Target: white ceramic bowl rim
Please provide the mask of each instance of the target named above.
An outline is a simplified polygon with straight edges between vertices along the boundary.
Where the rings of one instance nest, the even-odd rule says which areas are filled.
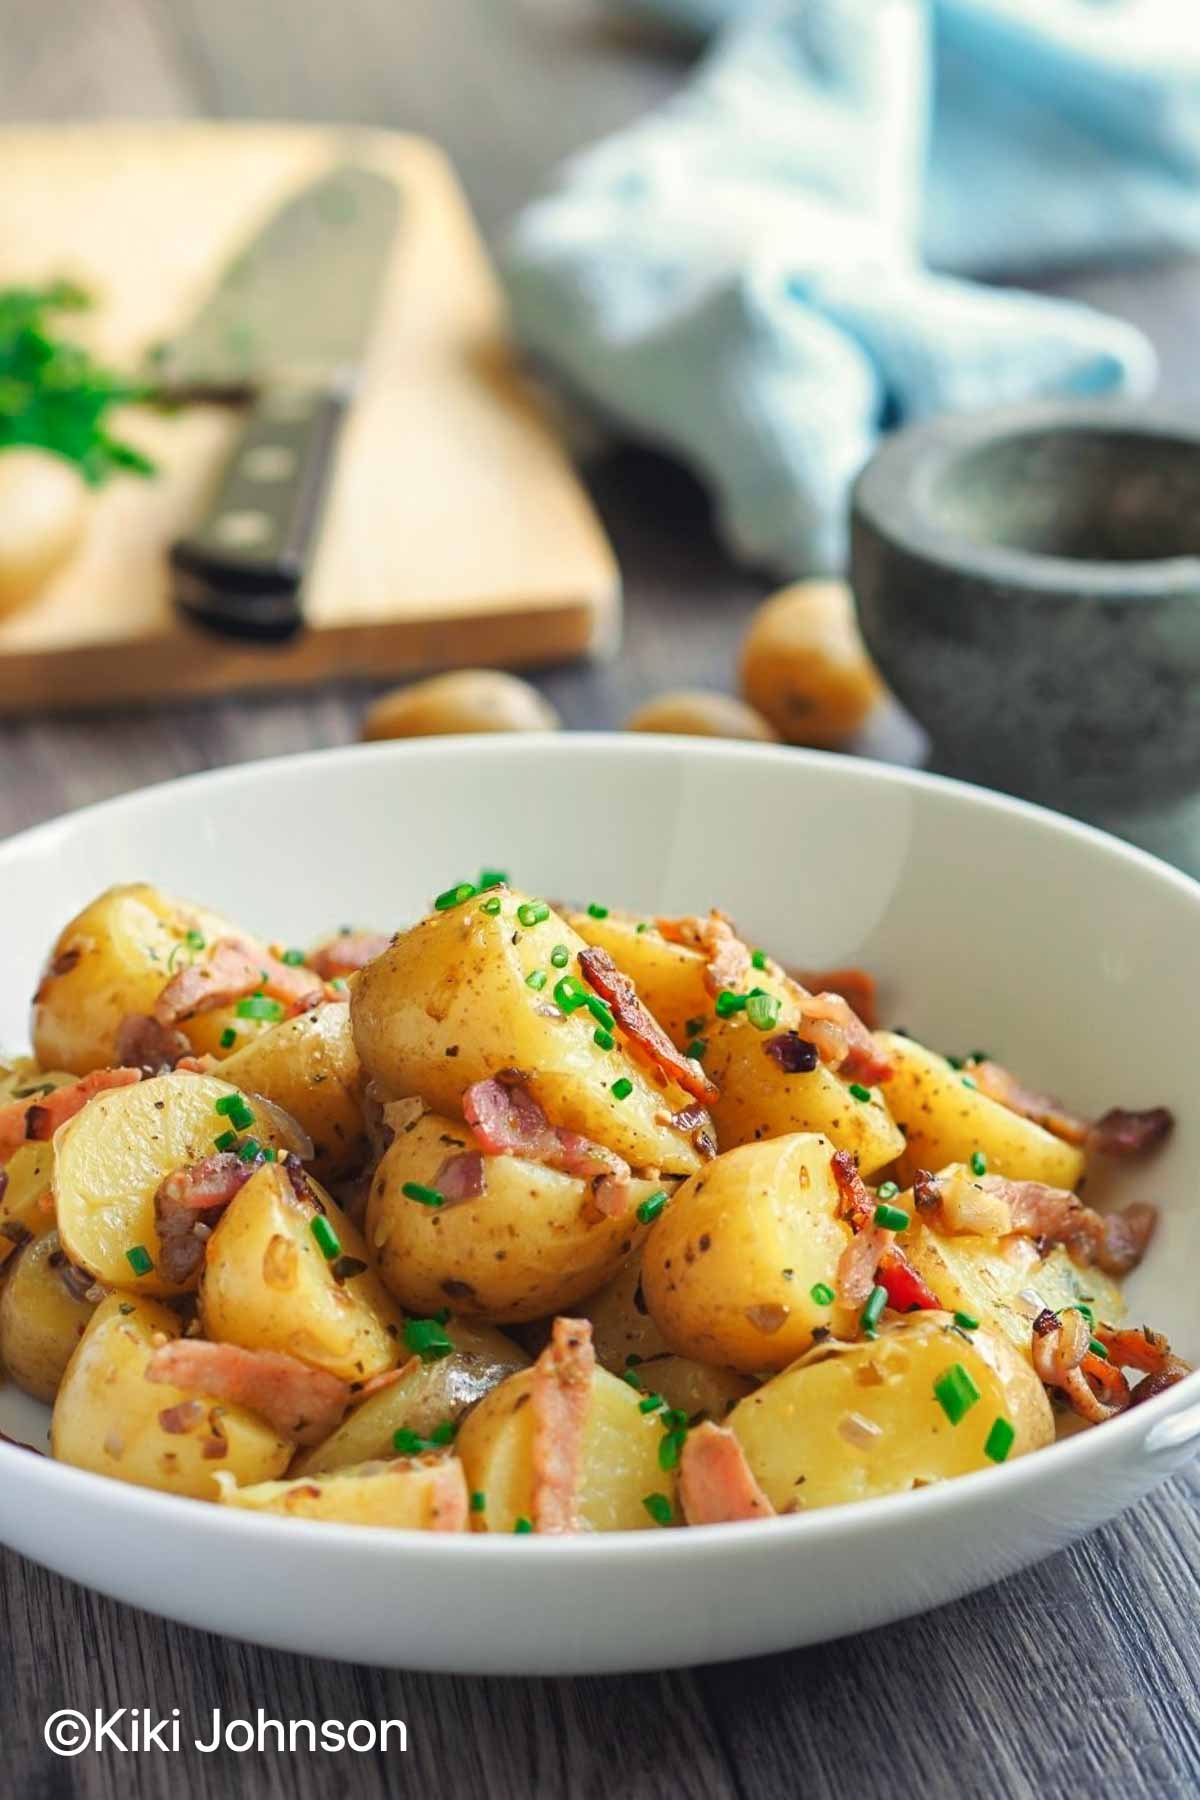
[[[1117,1433],[1131,1454],[1155,1455],[1148,1445],[1162,1422],[1200,1406],[1200,1368],[1169,1390],[1116,1418],[1017,1460],[922,1489],[761,1521],[663,1531],[618,1532],[553,1538],[477,1533],[449,1534],[279,1518],[169,1495],[77,1469],[9,1443],[0,1443],[0,1480],[77,1492],[81,1519],[91,1504],[117,1502],[129,1512],[129,1524],[176,1521],[193,1535],[221,1540],[235,1534],[285,1542],[300,1551],[306,1542],[325,1550],[382,1557],[419,1548],[425,1566],[443,1557],[556,1555],[583,1562],[620,1556],[678,1562],[683,1570],[705,1555],[715,1536],[746,1554],[767,1553],[783,1533],[817,1544],[822,1538],[882,1530],[919,1509],[929,1518],[969,1502],[983,1482],[1014,1500],[1050,1466],[1064,1479],[1084,1480],[1102,1430],[1106,1446],[1116,1449]],[[960,795],[973,806],[1021,816],[1037,828],[1103,845],[1108,854],[1140,866],[1148,876],[1200,899],[1200,884],[1163,862],[1098,830],[1040,807],[943,777],[823,752],[662,736],[621,737],[583,732],[561,737],[551,733],[488,739],[488,757],[540,742],[556,756],[614,756],[760,761],[771,760],[837,768],[840,774]],[[38,850],[81,818],[134,810],[151,803],[158,787],[209,786],[234,792],[283,767],[296,771],[338,758],[349,765],[412,755],[410,744],[385,743],[302,753],[169,780],[65,815],[0,843],[0,852]],[[478,738],[448,737],[437,740],[439,753],[467,760],[479,757]]]

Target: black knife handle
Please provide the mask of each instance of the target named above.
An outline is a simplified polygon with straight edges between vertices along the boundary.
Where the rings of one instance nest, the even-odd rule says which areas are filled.
[[[203,522],[170,550],[175,602],[188,617],[223,634],[262,641],[288,638],[302,624],[302,588],[331,473],[338,432],[346,411],[346,397],[326,390],[283,388],[264,392],[254,403]]]

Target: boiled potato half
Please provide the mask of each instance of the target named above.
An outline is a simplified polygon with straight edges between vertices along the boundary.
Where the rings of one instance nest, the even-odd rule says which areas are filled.
[[[1084,1153],[972,1087],[970,1073],[954,1069],[943,1056],[900,1034],[879,1033],[879,1040],[895,1070],[886,1087],[888,1104],[907,1141],[898,1165],[898,1179],[907,1183],[918,1169],[937,1170],[950,1163],[969,1163],[975,1151],[984,1155],[989,1171],[1016,1179],[1029,1179],[1075,1191],[1084,1171]]]
[[[584,1438],[578,1513],[584,1529],[596,1531],[633,1530],[651,1527],[656,1523],[642,1502],[648,1494],[659,1493],[673,1504],[675,1475],[660,1468],[659,1447],[664,1433],[652,1415],[640,1412],[638,1392],[599,1366],[593,1372],[589,1415]],[[472,1526],[477,1530],[511,1534],[519,1521],[533,1518],[533,1411],[530,1401],[533,1371],[516,1374],[491,1391],[467,1417],[455,1442],[473,1497]]]
[[[609,909],[599,919],[585,910],[565,913],[568,924],[586,943],[606,949],[618,968],[636,984],[640,998],[679,1048],[684,1050],[702,1028],[701,1022],[711,1014],[713,1001],[705,982],[707,960],[695,949],[666,939],[652,920]]]
[[[453,1457],[430,1456],[421,1458],[368,1462],[321,1475],[240,1486],[232,1472],[217,1475],[220,1503],[240,1509],[336,1523],[413,1530],[466,1531],[468,1518],[468,1496],[461,1464]]]
[[[100,1093],[56,1133],[54,1141],[54,1182],[60,1234],[69,1258],[105,1284],[157,1296],[175,1295],[196,1284],[172,1282],[159,1268],[161,1249],[155,1221],[155,1194],[166,1176],[211,1155],[216,1138],[228,1129],[228,1119],[216,1110],[217,1102],[237,1096],[237,1090],[217,1077],[175,1073]],[[253,1127],[260,1144],[288,1149],[275,1123],[264,1114]]]
[[[646,1233],[634,1209],[658,1190],[654,1181],[633,1183],[627,1210],[619,1217],[607,1217],[595,1207],[590,1182],[508,1154],[482,1158],[484,1189],[478,1197],[434,1207],[405,1195],[406,1185],[436,1191],[438,1173],[445,1160],[474,1146],[469,1132],[449,1118],[430,1112],[399,1133],[378,1167],[368,1203],[367,1239],[387,1286],[412,1312],[431,1313],[448,1304],[459,1312],[503,1324],[526,1321],[564,1310],[608,1281]]]
[[[87,1298],[65,1278],[69,1273],[57,1231],[51,1230],[22,1249],[0,1293],[0,1364],[16,1385],[40,1401],[52,1403],[67,1365],[96,1308],[96,1300]]]
[[[369,1268],[361,1235],[329,1197],[311,1185],[320,1205],[295,1189],[286,1171],[277,1164],[264,1164],[232,1200],[208,1240],[200,1287],[200,1309],[206,1337],[250,1349],[282,1352],[349,1382],[361,1382],[396,1366],[401,1354],[401,1316],[373,1269]]]
[[[782,1368],[811,1347],[814,1330],[829,1327],[838,1260],[852,1235],[850,1226],[838,1217],[839,1193],[831,1171],[832,1143],[817,1134],[795,1134],[723,1152],[699,1175],[682,1184],[652,1229],[643,1254],[642,1287],[651,1316],[671,1348],[686,1357],[751,1373]]]
[[[310,1136],[314,1145],[313,1172],[322,1180],[335,1179],[361,1166],[367,1153],[362,1105],[363,1078],[350,1027],[348,1001],[332,1001],[269,1028],[224,1059],[221,1076],[252,1097],[260,1094],[288,1112]]]
[[[923,1312],[885,1323],[876,1340],[852,1344],[825,1343],[740,1403],[727,1422],[740,1440],[753,1474],[778,1512],[802,1511],[904,1491],[962,1474],[1041,1448],[1054,1440],[1054,1418],[1044,1390],[1029,1364],[1000,1336],[984,1330],[961,1332],[950,1314]]]
[[[293,1446],[247,1409],[146,1379],[144,1373],[158,1342],[179,1336],[181,1321],[172,1310],[158,1302],[114,1293],[98,1307],[63,1375],[52,1414],[51,1449],[56,1459],[120,1480],[200,1499],[218,1498],[217,1470],[227,1470],[239,1483],[255,1483],[281,1476],[290,1461]],[[183,1402],[202,1400],[205,1413],[191,1429],[170,1430],[163,1424]]]
[[[351,996],[351,1016],[357,1047],[365,1069],[393,1096],[419,1096],[440,1114],[459,1115],[466,1088],[511,1066],[529,1072],[527,1085],[554,1125],[574,1130],[625,1158],[634,1167],[687,1175],[702,1165],[689,1133],[671,1127],[669,1117],[691,1101],[676,1085],[662,1085],[622,1050],[619,1032],[613,1050],[596,1043],[597,1019],[585,1004],[562,1014],[553,997],[561,980],[583,985],[576,959],[583,942],[557,913],[516,890],[500,888],[441,910],[403,934],[360,973]]]

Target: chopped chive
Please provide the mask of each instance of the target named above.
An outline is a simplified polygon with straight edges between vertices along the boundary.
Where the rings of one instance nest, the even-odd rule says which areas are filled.
[[[869,1088],[858,1082],[850,1083],[848,1091],[855,1100],[864,1103],[869,1102],[872,1096]]]
[[[327,1261],[335,1261],[341,1255],[341,1245],[338,1236],[326,1217],[318,1213],[310,1222],[310,1232]]]
[[[761,1031],[772,1029],[778,1022],[781,1008],[781,1001],[773,995],[756,993],[749,997],[746,1004],[746,1015],[751,1024]]]
[[[752,953],[751,959],[754,969],[760,971],[765,970],[767,963],[767,956],[765,951],[761,949],[755,949]]]
[[[289,948],[284,950],[281,961],[288,966],[302,966],[305,961],[305,954],[303,950],[296,948]]]
[[[1096,1338],[1092,1337],[1089,1342],[1089,1349],[1090,1353],[1105,1361],[1109,1361],[1109,1353],[1106,1347]]]
[[[670,1430],[663,1438],[658,1445],[658,1459],[660,1467],[665,1473],[677,1467],[687,1436],[686,1426]]]
[[[973,1152],[970,1161],[970,1168],[973,1175],[977,1177],[983,1177],[987,1172],[987,1163],[986,1156],[978,1150]]]
[[[238,1142],[237,1133],[232,1130],[227,1130],[214,1139],[214,1146],[218,1151],[223,1152],[234,1149]]]
[[[903,1231],[907,1229],[911,1221],[909,1213],[903,1209],[887,1204],[879,1204],[875,1209],[873,1217],[875,1224],[892,1231]]]
[[[864,1331],[874,1332],[888,1299],[887,1289],[877,1283],[873,1288],[860,1316],[860,1321]]]
[[[655,1393],[650,1393],[638,1403],[639,1411],[645,1415],[664,1407],[665,1403],[662,1395]]]
[[[137,1245],[126,1251],[126,1257],[135,1275],[141,1277],[151,1272],[154,1267],[154,1263],[144,1245]]]
[[[933,1383],[933,1392],[951,1424],[956,1426],[981,1396],[979,1388],[966,1368],[960,1363],[955,1363]]]
[[[956,1071],[961,1071],[964,1066],[964,1059],[954,1056],[947,1056],[946,1060],[949,1066]]]
[[[477,886],[480,891],[500,885],[509,885],[509,876],[505,871],[484,868],[480,873]]]
[[[502,903],[498,897],[494,896],[484,900],[481,904],[481,911],[486,914],[492,916],[498,915],[502,909]]]
[[[668,1408],[663,1413],[659,1422],[666,1430],[682,1429],[687,1427],[688,1421],[688,1414],[680,1408]]]
[[[635,927],[635,934],[642,934],[650,929],[649,922],[645,921],[640,921]]]
[[[595,902],[590,902],[587,907],[587,911],[590,917],[601,920],[609,916],[609,907]]]
[[[329,987],[338,992],[344,992],[348,991],[348,983],[344,977],[335,977],[330,980]]]
[[[402,1185],[401,1192],[406,1197],[428,1207],[441,1207],[445,1202],[445,1197],[438,1189],[413,1181],[409,1181]]]
[[[643,1497],[642,1504],[649,1515],[659,1526],[669,1526],[673,1520],[673,1510],[669,1497],[659,1492],[653,1492]]]
[[[556,945],[551,953],[550,960],[553,967],[560,969],[564,968],[568,965],[570,958],[570,953],[565,945]]]
[[[278,1160],[277,1151],[272,1147],[268,1146],[263,1148],[262,1153],[265,1160],[272,1163]]]
[[[1081,1313],[1088,1323],[1090,1327],[1094,1327],[1095,1323],[1095,1315],[1092,1307],[1085,1302],[1081,1301],[1076,1301],[1072,1303],[1073,1308]]]
[[[237,1154],[242,1163],[251,1163],[262,1153],[262,1148],[258,1141],[251,1136],[245,1139],[238,1149]]]
[[[707,1015],[698,1015],[688,1019],[685,1023],[685,1032],[690,1036],[695,1036],[702,1032],[707,1022]]]
[[[480,1491],[473,1491],[470,1497],[470,1510],[475,1513],[483,1513],[486,1507],[486,1497],[484,1492]]]
[[[606,1029],[612,1029],[614,1024],[614,1018],[609,1006],[597,995],[588,995],[585,1002],[592,1016],[600,1026]]]
[[[634,1367],[627,1367],[622,1373],[620,1377],[626,1384],[638,1391],[642,1390],[642,1381]]]
[[[897,1183],[889,1180],[881,1184],[877,1190],[877,1198],[881,1201],[889,1201],[893,1199],[899,1194],[900,1190]]]
[[[550,908],[545,902],[524,902],[517,908],[517,917],[522,926],[532,927],[548,919],[550,915]]]
[[[993,1423],[984,1446],[984,1453],[992,1462],[1003,1463],[1008,1456],[1015,1440],[1015,1428],[1007,1418],[999,1417]]]
[[[453,1441],[457,1433],[457,1422],[452,1419],[447,1419],[437,1426],[430,1435],[430,1442],[439,1447],[444,1447]]]
[[[545,969],[534,969],[526,978],[526,986],[535,991],[541,991],[546,985],[548,978]]]
[[[966,1088],[973,1090],[977,1090],[977,1083],[972,1077],[963,1075],[962,1079],[962,1085]]]
[[[587,1003],[588,996],[577,978],[571,975],[564,975],[555,985],[553,992],[554,999],[563,1012],[570,1014]]]
[[[821,1306],[827,1306],[832,1304],[835,1298],[835,1290],[825,1282],[818,1282],[810,1288],[810,1297],[815,1304]]]
[[[627,1098],[633,1091],[633,1083],[628,1077],[621,1077],[612,1084],[611,1091],[614,1098],[619,1101]]]
[[[285,1008],[280,1002],[263,994],[254,994],[238,1001],[235,1009],[237,1017],[274,1022],[280,1022],[285,1017]]]
[[[533,1532],[533,1525],[530,1519],[524,1516],[518,1516],[515,1521],[513,1527],[514,1534],[528,1534]]]
[[[203,950],[206,944],[205,936],[196,927],[187,931],[185,940],[188,947],[196,952]]]
[[[393,1446],[396,1451],[405,1455],[419,1455],[425,1450],[427,1441],[423,1439],[416,1431],[408,1428],[398,1428],[393,1435]]]
[[[603,1051],[613,1051],[615,1044],[615,1039],[612,1033],[599,1025],[593,1033],[593,1040]]]
[[[667,1203],[668,1196],[665,1191],[659,1190],[641,1202],[636,1209],[636,1215],[639,1221],[644,1224],[650,1224],[661,1214]]]
[[[255,1114],[239,1092],[219,1097],[214,1108],[216,1113],[227,1117],[231,1125],[239,1130],[245,1130],[254,1123]]]
[[[992,1061],[990,1055],[987,1051],[979,1050],[972,1050],[968,1060],[973,1063],[980,1063]]]
[[[445,1331],[443,1323],[435,1318],[413,1318],[406,1321],[403,1334],[406,1347],[427,1362],[437,1361],[453,1353],[454,1344]]]
[[[232,1047],[236,1041],[237,1035],[236,1031],[232,1026],[228,1026],[222,1032],[219,1041],[220,1047],[224,1049],[228,1049]]]
[[[972,1331],[978,1329],[980,1325],[980,1319],[964,1311],[956,1311],[953,1316],[955,1324],[964,1331]]]
[[[221,1095],[214,1104],[214,1111],[221,1115],[229,1114],[237,1109],[241,1096],[236,1094]]]
[[[745,995],[739,995],[729,990],[721,990],[716,997],[715,1006],[716,1015],[720,1018],[727,1018],[746,1008],[749,996]]]
[[[438,911],[448,911],[475,897],[479,890],[474,884],[467,882],[460,882],[439,894],[434,901],[434,908]]]
[[[705,1038],[696,1037],[691,1040],[686,1049],[686,1054],[688,1058],[699,1061],[703,1059],[708,1047],[708,1042]]]
[[[448,1307],[437,1310],[432,1316],[435,1323],[440,1326],[444,1326],[448,1323],[451,1316],[450,1309]]]

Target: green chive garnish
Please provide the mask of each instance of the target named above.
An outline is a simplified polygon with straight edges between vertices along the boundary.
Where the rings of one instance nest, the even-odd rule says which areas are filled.
[[[302,966],[305,961],[305,953],[299,948],[289,948],[284,950],[281,961],[288,966]]]
[[[755,949],[752,953],[751,961],[755,970],[760,971],[765,970],[767,963],[767,956],[765,951],[761,949]]]
[[[568,965],[570,958],[570,953],[564,945],[556,945],[551,953],[550,960],[554,968],[562,969]]]
[[[911,1222],[909,1213],[903,1209],[882,1202],[875,1209],[873,1217],[876,1224],[888,1230],[897,1231],[906,1230]]]
[[[626,1384],[638,1391],[642,1390],[642,1382],[634,1367],[627,1367],[622,1373],[620,1377]]]
[[[541,991],[546,985],[548,977],[544,969],[534,969],[526,978],[526,986],[535,991]]]
[[[887,1289],[877,1284],[873,1288],[861,1314],[861,1325],[865,1332],[875,1332],[879,1319],[887,1303]]]
[[[141,1277],[151,1272],[154,1267],[154,1263],[144,1245],[137,1245],[126,1251],[126,1257],[135,1275]]]
[[[247,1137],[238,1148],[237,1155],[243,1163],[253,1162],[262,1152],[262,1147],[254,1137]]]
[[[973,1090],[977,1090],[977,1083],[971,1076],[963,1076],[961,1079],[963,1087]]]
[[[439,894],[434,901],[434,908],[438,911],[450,910],[464,903],[478,894],[478,888],[473,884],[466,882],[460,882]]]
[[[244,1129],[254,1122],[254,1113],[239,1092],[221,1096],[215,1103],[214,1110],[217,1114],[228,1117],[231,1124],[239,1129]]]
[[[219,1152],[225,1152],[234,1149],[238,1142],[237,1133],[232,1130],[228,1130],[215,1137],[214,1146]]]
[[[587,911],[590,917],[601,920],[609,916],[609,908],[599,903],[592,902],[587,905]]]
[[[639,1204],[636,1210],[636,1215],[639,1221],[644,1224],[650,1224],[660,1215],[667,1203],[668,1197],[666,1192],[660,1190],[649,1196]]]
[[[690,1036],[697,1036],[702,1032],[707,1022],[706,1015],[698,1015],[688,1019],[685,1023],[685,1032]]]
[[[595,995],[588,995],[585,1002],[589,1011],[598,1024],[607,1029],[612,1029],[614,1024],[614,1018],[610,1009],[602,999]]]
[[[481,902],[481,911],[486,914],[492,916],[498,915],[502,909],[502,903],[498,897],[493,896]]]
[[[445,1202],[445,1197],[438,1189],[410,1180],[402,1185],[401,1192],[406,1197],[428,1207],[441,1207]]]
[[[992,1462],[1003,1463],[1008,1456],[1015,1440],[1015,1428],[1009,1420],[1001,1416],[994,1421],[984,1445],[984,1453]]]
[[[560,977],[553,990],[554,999],[563,1012],[570,1014],[587,1003],[588,996],[577,978],[571,975]]]
[[[527,1534],[533,1532],[533,1523],[526,1517],[520,1516],[514,1521],[513,1532],[516,1534]]]
[[[848,1091],[855,1100],[864,1103],[869,1102],[872,1096],[869,1088],[858,1082],[850,1083]]]
[[[236,1015],[241,1018],[275,1022],[281,1021],[285,1015],[285,1008],[280,1002],[262,994],[254,994],[238,1001],[236,1007]]]
[[[781,1001],[773,995],[756,993],[749,997],[746,1004],[746,1015],[751,1024],[761,1031],[772,1029],[778,1022],[781,1008]]]
[[[963,1311],[955,1311],[954,1316],[954,1322],[961,1329],[965,1331],[972,1331],[978,1329],[980,1325],[980,1320],[972,1315]]]
[[[727,1018],[740,1011],[745,1010],[748,1002],[749,996],[737,994],[729,990],[723,990],[716,996],[715,1009],[718,1018]]]
[[[484,1492],[480,1491],[473,1491],[470,1497],[470,1510],[475,1513],[483,1513],[486,1507],[486,1497]]]
[[[593,1033],[593,1040],[603,1051],[613,1051],[615,1044],[615,1039],[612,1033],[599,1025]]]
[[[629,1078],[621,1077],[612,1084],[611,1091],[614,1098],[620,1101],[626,1099],[633,1091],[633,1083]]]
[[[406,1347],[427,1362],[437,1361],[453,1353],[454,1344],[445,1331],[443,1323],[435,1318],[422,1319],[414,1318],[406,1321],[403,1334]]]
[[[671,1429],[660,1442],[658,1448],[658,1459],[660,1467],[665,1473],[677,1467],[687,1436],[686,1427]]]
[[[438,1447],[444,1447],[453,1441],[457,1433],[457,1422],[452,1419],[447,1419],[436,1427],[431,1434],[430,1442]]]
[[[422,1453],[426,1446],[426,1440],[423,1440],[417,1432],[408,1428],[399,1428],[393,1434],[393,1446],[396,1451],[404,1455],[416,1455]]]
[[[203,934],[196,927],[187,931],[185,940],[189,948],[197,953],[205,948],[206,940]]]
[[[324,1215],[318,1214],[310,1221],[310,1232],[327,1261],[335,1261],[341,1255],[341,1244],[336,1232]]]
[[[665,1494],[654,1492],[643,1497],[642,1504],[650,1516],[659,1526],[669,1526],[673,1520],[673,1510],[670,1500]]]
[[[951,1424],[956,1426],[981,1396],[979,1388],[966,1368],[960,1363],[955,1363],[938,1378],[933,1385],[933,1392]]]
[[[228,1026],[222,1032],[219,1041],[221,1048],[226,1049],[231,1048],[235,1044],[237,1035],[236,1031],[232,1026]]]
[[[650,1393],[638,1403],[640,1413],[649,1414],[663,1407],[665,1403],[662,1395],[655,1393]]]
[[[1105,1361],[1109,1361],[1109,1353],[1104,1345],[1097,1339],[1093,1336],[1089,1342],[1089,1349],[1090,1353]]]
[[[532,927],[548,919],[550,915],[550,908],[546,903],[539,901],[522,903],[517,910],[518,919],[522,926]]]
[[[986,1157],[981,1151],[974,1151],[970,1159],[970,1168],[973,1175],[977,1177],[983,1177],[987,1172],[987,1162]]]
[[[708,1048],[707,1040],[698,1037],[691,1040],[686,1049],[686,1054],[689,1059],[701,1061]]]
[[[880,1185],[877,1191],[877,1198],[881,1201],[889,1201],[893,1199],[899,1194],[900,1190],[897,1183],[889,1180]]]
[[[827,1284],[819,1281],[810,1288],[810,1297],[815,1304],[821,1306],[827,1306],[832,1304],[835,1298],[834,1289]]]
[[[509,877],[506,872],[493,869],[483,869],[479,874],[478,887],[480,891],[493,887],[503,885],[508,885]]]

